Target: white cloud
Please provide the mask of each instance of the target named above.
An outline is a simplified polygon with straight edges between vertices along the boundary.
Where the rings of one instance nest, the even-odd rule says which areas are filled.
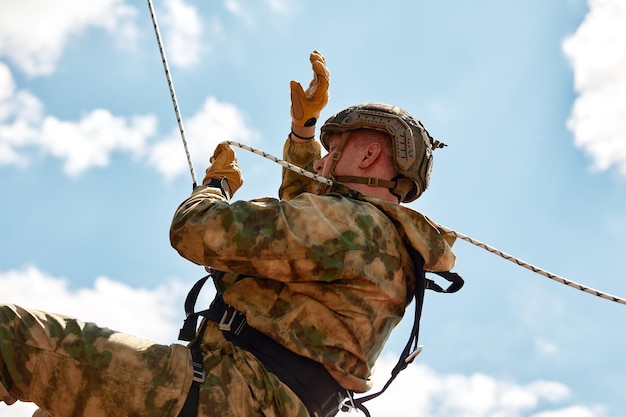
[[[73,316],[85,321],[94,322],[99,325],[164,343],[170,343],[176,339],[180,325],[184,316],[182,309],[184,297],[189,289],[181,283],[173,282],[150,289],[146,288],[134,288],[104,276],[96,277],[91,288],[71,289],[64,278],[51,276],[33,266],[0,272],[0,302],[15,304],[25,307]]]
[[[61,120],[53,116],[45,115],[44,107],[38,98],[25,91],[17,89],[8,67],[0,62],[0,165],[26,166],[35,154],[49,154],[63,161],[64,171],[68,176],[78,176],[90,168],[107,166],[113,153],[118,152],[125,153],[137,158],[146,157],[149,164],[169,180],[184,173],[188,170],[179,132],[176,128],[169,136],[151,146],[147,140],[157,132],[157,118],[151,115],[124,117],[112,115],[108,110],[96,109],[84,115],[77,121]],[[245,117],[235,105],[221,102],[210,96],[194,116],[185,121],[185,132],[191,154],[194,158],[194,164],[204,169],[217,144],[226,140],[240,141],[249,144],[254,143],[258,134],[246,125]],[[202,179],[202,172],[196,175]]]
[[[15,83],[10,70],[7,66],[0,62],[0,103],[1,103],[9,99],[13,96],[15,89]],[[0,118],[4,117],[3,116],[3,111],[0,110]]]
[[[209,158],[218,144],[226,140],[242,142],[249,144],[255,141],[258,134],[246,125],[245,117],[237,107],[231,104],[220,102],[213,97],[209,97],[199,111],[185,122],[185,134],[190,152],[193,158],[194,165],[202,170],[197,172],[198,182],[202,180],[204,173],[203,169],[208,165]],[[175,130],[164,140],[156,144],[150,151],[150,163],[169,180],[188,171],[186,158],[179,131]]]
[[[243,8],[238,0],[226,0],[224,4],[225,7],[228,11],[237,16],[242,16],[243,14]]]
[[[10,120],[22,120],[27,123],[34,123],[40,120],[43,108],[38,99],[27,92],[18,89],[10,69],[7,65],[0,61],[0,123]]]
[[[600,417],[608,415],[603,407],[592,407],[568,404],[571,400],[571,391],[567,386],[558,382],[538,380],[527,384],[520,384],[479,373],[470,375],[454,374],[440,374],[422,363],[416,363],[405,369],[382,396],[365,403],[372,416],[401,417],[427,416],[432,417],[586,417]],[[373,393],[379,390],[386,381],[397,359],[386,355],[378,361]],[[340,413],[338,417],[347,417],[355,414],[349,413]]]
[[[166,0],[166,13],[162,19],[164,31],[164,37],[163,41],[169,63],[186,68],[192,67],[198,64],[203,50],[201,37],[203,30],[202,24],[196,8],[188,4],[183,0]]]
[[[255,20],[254,16],[258,16],[258,12],[259,12],[267,7],[271,13],[283,14],[287,13],[293,4],[287,0],[265,0],[264,4],[260,4],[256,1],[242,0],[225,0],[224,3],[226,10],[243,21],[247,26],[254,26]],[[245,2],[245,6],[241,4]]]
[[[87,169],[94,167],[102,167],[108,165],[110,154],[115,151],[127,152],[135,156],[140,156],[144,152],[147,138],[156,132],[156,118],[152,116],[136,116],[129,118],[113,116],[108,110],[98,109],[86,115],[77,123],[58,120],[57,118],[49,116],[44,119],[40,132],[39,144],[54,156],[64,160],[64,171],[71,176],[79,175]]]
[[[479,373],[470,375],[438,373],[424,364],[417,363],[411,365],[400,374],[385,394],[365,404],[374,416],[397,417],[411,417],[425,415],[432,417],[607,417],[607,411],[601,407],[590,407],[571,403],[571,391],[567,386],[558,382],[538,380],[527,384],[520,384]],[[181,309],[188,284],[173,282],[153,288],[134,288],[106,277],[96,278],[92,287],[73,289],[69,287],[65,279],[51,276],[35,267],[30,267],[0,272],[0,302],[17,304],[26,307],[65,314],[162,343],[170,343],[175,340],[183,316]],[[397,358],[385,355],[377,364],[374,392],[380,389],[386,381]],[[10,408],[0,404],[0,414],[4,417],[23,417],[32,416],[33,405],[19,404]],[[207,286],[205,297],[212,297],[212,286]],[[338,413],[341,417],[355,414],[351,413]]]
[[[0,302],[16,304],[25,307],[73,316],[85,321],[94,322],[101,326],[136,335],[162,343],[169,344],[175,341],[184,316],[182,312],[183,301],[188,289],[186,284],[174,282],[151,289],[143,288],[134,288],[106,277],[96,277],[92,288],[69,289],[66,279],[51,276],[35,267],[30,267],[0,272]],[[0,414],[4,417],[30,417],[36,408],[33,404],[21,403],[8,407],[0,402]],[[207,293],[212,290],[207,286]]]
[[[136,157],[142,156],[146,150],[148,138],[156,133],[157,118],[151,115],[143,116],[121,117],[112,115],[108,110],[96,109],[86,114],[77,122],[60,120],[53,116],[46,116],[43,105],[38,98],[26,91],[17,89],[7,66],[0,62],[0,165],[14,165],[23,166],[29,163],[34,150],[50,154],[64,161],[64,171],[71,176],[79,175],[89,168],[106,166],[109,162],[111,154],[116,151],[128,153]]]
[[[572,406],[564,409],[556,410],[545,411],[534,414],[529,417],[597,417],[606,416],[607,414],[606,410],[602,407],[591,407],[591,408],[579,406]]]
[[[0,13],[0,57],[6,57],[23,71],[30,75],[48,74],[52,72],[68,41],[90,27],[102,28],[127,41],[136,34],[133,19],[137,10],[122,0],[94,0],[87,2],[79,0],[59,0],[52,2],[33,0],[22,0],[14,2],[3,2]]]
[[[563,50],[572,65],[575,79],[575,86],[578,96],[567,124],[568,128],[573,131],[576,145],[584,150],[593,159],[593,167],[598,170],[605,170],[615,165],[622,174],[626,176],[626,3],[622,0],[589,0],[589,12],[574,35],[564,41]]]
[[[8,407],[3,404],[5,403],[0,403],[0,414],[4,417],[31,417],[37,408],[34,404],[30,403],[22,403],[18,402]]]
[[[41,122],[43,113],[43,106],[37,98],[25,91],[18,90],[8,66],[0,61],[0,165],[27,165],[28,157],[19,151],[19,148],[32,144],[36,136],[36,125]]]

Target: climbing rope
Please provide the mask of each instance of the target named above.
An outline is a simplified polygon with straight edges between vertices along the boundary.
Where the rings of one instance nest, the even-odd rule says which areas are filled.
[[[333,184],[332,180],[318,175],[310,171],[308,171],[300,167],[278,158],[272,155],[258,149],[236,142],[227,140],[221,143],[240,148],[264,157],[286,168],[304,176],[308,178],[313,179],[319,182],[327,185],[332,186]]]
[[[531,271],[560,283],[584,292],[604,299],[622,304],[626,304],[626,299],[621,298],[592,288],[588,287],[551,273],[538,267],[523,261],[497,249],[484,243],[455,231],[439,225],[440,228],[445,231],[451,233],[455,236],[474,245],[479,247]]]
[[[560,283],[584,292],[607,300],[626,305],[626,299],[597,290],[556,275],[538,267],[523,261],[497,249],[473,238],[438,224],[441,230],[452,234],[458,238],[468,242],[489,252],[505,259],[531,271]],[[322,183],[332,186],[332,180],[305,170],[260,150],[251,147],[234,141],[225,141],[221,143],[240,148],[261,156],[281,165],[286,168]]]
[[[170,94],[183,144],[193,184],[193,188],[197,186],[197,181],[190,153],[188,147],[178,102],[176,96],[173,82],[168,65],[164,47],[162,42],[158,24],[155,11],[151,0],[147,0],[157,41],[162,61],[163,66],[170,92]]]

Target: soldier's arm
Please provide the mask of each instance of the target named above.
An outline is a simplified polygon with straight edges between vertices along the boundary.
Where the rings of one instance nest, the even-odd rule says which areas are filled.
[[[313,172],[313,165],[321,156],[321,146],[315,139],[315,129],[321,112],[328,102],[329,98],[329,89],[330,75],[323,55],[318,51],[313,51],[310,56],[310,60],[313,71],[313,78],[305,90],[298,81],[291,81],[290,85],[291,97],[291,131],[285,143],[283,150],[283,158],[287,161],[304,169]],[[304,192],[313,192],[317,190],[318,185],[315,181],[283,168],[282,182],[279,192],[279,198],[288,200]]]
[[[316,140],[299,140],[288,137],[284,145],[283,152],[283,159],[291,163],[308,171],[314,172],[313,167],[314,163],[321,158],[321,144]],[[282,182],[279,191],[279,198],[289,200],[298,195],[305,192],[315,192],[318,186],[317,182],[293,171],[283,168],[282,175]]]

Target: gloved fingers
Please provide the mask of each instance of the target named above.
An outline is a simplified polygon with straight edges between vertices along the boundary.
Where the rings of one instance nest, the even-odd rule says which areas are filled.
[[[328,95],[329,80],[330,76],[324,57],[318,52],[314,51],[310,56],[313,72],[313,78],[306,92],[306,97],[315,101],[324,100],[324,96]],[[328,100],[326,96],[326,103]]]
[[[292,117],[300,121],[304,116],[303,102],[305,99],[305,92],[301,84],[296,81],[290,81],[291,99],[292,106],[291,107]]]
[[[329,101],[329,84],[330,74],[326,65],[325,59],[319,51],[315,51],[309,55],[313,71],[313,77],[307,89],[305,91],[298,82],[294,81],[290,83],[292,107],[291,108],[292,121],[295,126],[304,126],[309,127],[314,125],[319,117],[322,110]]]
[[[326,64],[325,59],[321,52],[317,51],[319,50],[314,50],[310,55],[310,61],[313,65],[314,62],[321,62],[325,65]]]
[[[328,99],[329,77],[328,72],[324,64],[317,62],[313,66],[314,72],[314,77],[311,82],[306,92],[307,98],[312,101],[317,101],[324,102],[324,106],[327,103]]]
[[[228,164],[233,161],[237,162],[236,161],[236,156],[234,150],[228,145],[223,143],[219,143],[215,149],[212,157],[210,157],[210,164],[214,164],[218,159]]]
[[[213,179],[218,178],[216,179],[226,178],[230,189],[231,196],[240,188],[243,183],[243,176],[241,171],[237,164],[236,154],[232,148],[226,144],[221,143],[216,146],[213,156],[210,159],[211,164],[206,170],[202,184],[207,184]]]
[[[313,70],[316,76],[321,77],[328,79],[330,78],[330,74],[328,69],[326,63],[325,59],[321,53],[315,50],[310,56],[310,61],[312,65]]]

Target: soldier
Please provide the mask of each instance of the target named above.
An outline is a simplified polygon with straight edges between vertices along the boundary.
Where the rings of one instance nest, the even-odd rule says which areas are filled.
[[[306,90],[292,81],[292,129],[283,148],[286,160],[333,180],[334,186],[319,186],[314,181],[285,169],[278,199],[270,198],[229,202],[244,181],[232,148],[222,144],[217,147],[203,181],[177,209],[170,230],[171,245],[187,260],[219,270],[212,277],[219,294],[206,312],[191,350],[179,345],[164,346],[57,315],[27,310],[12,305],[0,306],[0,399],[9,404],[17,400],[34,402],[54,417],[89,416],[315,416],[335,416],[341,403],[355,392],[366,392],[371,386],[372,368],[388,337],[416,292],[416,277],[422,270],[449,271],[455,262],[450,240],[428,218],[398,203],[415,200],[428,186],[433,150],[438,145],[418,121],[400,108],[376,102],[350,107],[329,118],[321,128],[320,141],[328,153],[321,159],[321,147],[314,137],[316,122],[328,99],[329,74],[322,54],[316,51],[310,57],[315,76]]]

